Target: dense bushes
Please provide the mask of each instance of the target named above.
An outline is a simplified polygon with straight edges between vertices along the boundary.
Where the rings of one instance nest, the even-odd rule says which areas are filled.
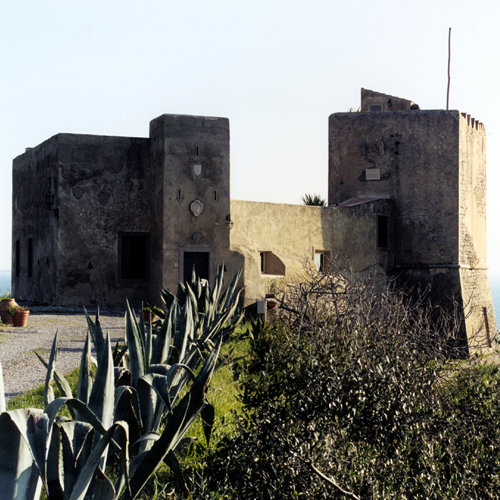
[[[238,418],[238,435],[223,440],[201,469],[192,473],[199,498],[311,498],[414,499],[499,498],[500,424],[499,376],[496,368],[479,363],[451,360],[449,348],[458,330],[452,316],[436,321],[436,314],[422,302],[412,302],[400,292],[377,294],[371,286],[358,284],[332,273],[283,290],[280,322],[274,326],[254,325],[251,356],[240,379],[245,413]]]

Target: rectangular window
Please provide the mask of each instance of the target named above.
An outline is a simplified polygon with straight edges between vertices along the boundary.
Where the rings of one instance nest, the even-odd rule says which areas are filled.
[[[387,248],[389,241],[389,217],[380,215],[377,218],[377,248]]]
[[[121,233],[119,236],[119,247],[118,251],[119,259],[119,276],[121,280],[126,280],[143,281],[148,279],[149,259],[149,233]]]
[[[16,240],[15,247],[15,277],[20,277],[20,240]]]
[[[29,237],[28,242],[28,260],[27,264],[28,272],[28,278],[32,278],[33,270],[33,239]]]
[[[261,274],[267,274],[284,276],[286,270],[285,265],[282,261],[277,255],[270,251],[260,252],[260,266]]]
[[[325,251],[316,251],[315,254],[315,263],[317,271],[320,274],[324,274],[327,269],[329,266],[329,253]]]

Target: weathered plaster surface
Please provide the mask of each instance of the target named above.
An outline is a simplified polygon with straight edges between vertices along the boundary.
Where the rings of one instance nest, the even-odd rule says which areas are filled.
[[[354,271],[369,273],[384,273],[391,260],[392,248],[378,249],[376,236],[378,215],[390,215],[392,211],[392,203],[386,200],[376,201],[352,207],[322,207],[290,205],[231,200],[231,215],[235,225],[231,233],[231,249],[234,253],[243,255],[245,275],[245,303],[250,303],[265,296],[272,282],[284,279],[291,280],[305,277],[305,267],[314,265],[315,252],[326,252],[329,258],[339,262],[348,262]],[[261,272],[261,252],[271,252],[283,262],[285,269],[284,275],[265,274]]]

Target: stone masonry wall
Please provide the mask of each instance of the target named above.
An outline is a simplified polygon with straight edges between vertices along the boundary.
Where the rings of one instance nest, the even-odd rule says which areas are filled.
[[[57,215],[54,197],[57,189],[57,163],[58,135],[33,148],[27,148],[26,152],[15,159],[13,163],[12,230],[12,295],[21,300],[43,302],[49,302],[54,299],[56,292],[57,253],[56,249],[57,227]]]
[[[465,319],[467,326],[468,341],[472,349],[477,348],[491,347],[493,340],[497,334],[497,330],[487,271],[486,240],[486,133],[484,125],[468,115],[462,114],[460,118],[460,159],[459,164],[460,178],[459,243],[459,255],[462,297],[465,308]]]

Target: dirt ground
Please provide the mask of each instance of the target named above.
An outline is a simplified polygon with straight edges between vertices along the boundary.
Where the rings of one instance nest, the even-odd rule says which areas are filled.
[[[79,308],[51,308],[33,307],[31,311],[26,328],[4,326],[0,321],[0,361],[3,372],[5,396],[7,400],[15,396],[45,383],[46,370],[36,355],[35,351],[48,360],[56,331],[58,335],[58,344],[57,367],[64,375],[79,366],[81,353],[87,332],[87,323],[83,310]],[[106,310],[100,312],[100,321],[104,332],[109,334],[113,344],[124,338],[124,310]],[[90,317],[95,321],[95,311],[89,311]]]

